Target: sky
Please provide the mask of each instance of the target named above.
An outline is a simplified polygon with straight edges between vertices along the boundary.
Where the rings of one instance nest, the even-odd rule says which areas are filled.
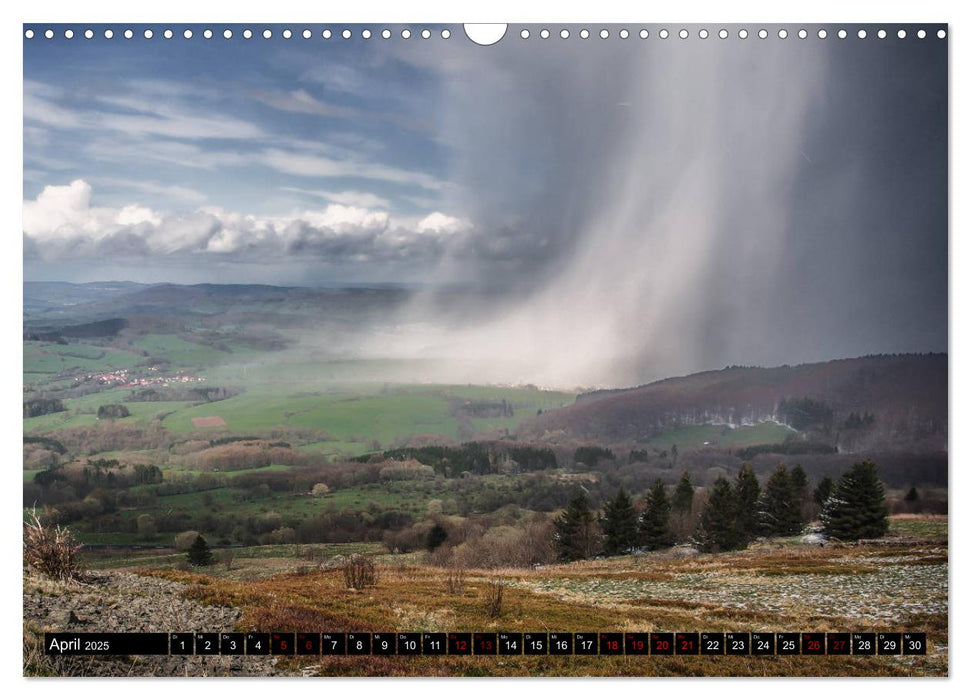
[[[172,38],[123,37],[24,41],[24,276],[26,280],[259,283],[309,285],[403,282],[427,288],[459,284],[485,290],[467,324],[435,324],[432,300],[421,301],[380,344],[402,355],[501,358],[499,375],[551,384],[618,385],[732,364],[783,364],[887,352],[947,350],[947,40],[897,36],[828,38],[775,37],[717,38],[647,36],[580,37],[539,39],[539,25],[523,40],[516,25],[495,47],[475,46],[454,26],[448,40],[433,26],[431,38],[378,37],[382,26],[372,25],[373,38],[320,38],[321,26],[311,25],[313,39],[273,37],[222,39],[222,24],[214,38]]]

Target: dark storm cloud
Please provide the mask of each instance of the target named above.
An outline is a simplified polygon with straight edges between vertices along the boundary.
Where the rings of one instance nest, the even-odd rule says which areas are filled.
[[[380,263],[381,279],[357,278],[364,283],[403,279],[478,286],[491,292],[469,308],[469,323],[440,322],[432,298],[423,298],[402,316],[399,330],[372,343],[372,354],[481,359],[476,380],[525,381],[560,385],[627,384],[729,364],[781,364],[882,352],[947,349],[947,45],[936,39],[837,40],[832,27],[827,40],[714,39],[521,40],[513,33],[489,50],[464,41],[376,43],[357,62],[336,60],[353,42],[329,55],[335,66],[309,81],[263,91],[259,108],[322,135],[338,118],[347,143],[369,141],[367,160],[331,146],[313,151],[308,130],[300,144],[273,143],[274,124],[264,119],[252,127],[271,140],[236,152],[183,146],[187,159],[227,170],[273,169],[249,196],[288,186],[392,204],[387,212],[348,206],[270,216],[214,208],[178,214],[90,206],[82,187],[50,193],[51,206],[34,207],[35,230],[25,227],[25,255],[55,260],[119,249],[151,259],[197,254],[200,270],[213,259],[239,264],[241,279],[253,280],[261,261],[279,282],[281,265],[319,262],[318,272],[295,272],[304,283],[325,282],[346,262]],[[189,115],[165,115],[202,133],[212,122],[194,108]],[[73,114],[47,109],[45,119],[68,124]],[[359,111],[402,118],[346,120]],[[329,177],[358,178],[338,192]],[[35,89],[33,99],[53,103],[58,95]],[[412,208],[405,217],[394,211],[406,198]],[[291,65],[303,65],[305,55],[294,52]],[[312,181],[279,183],[282,176]],[[421,85],[419,101],[408,86]]]

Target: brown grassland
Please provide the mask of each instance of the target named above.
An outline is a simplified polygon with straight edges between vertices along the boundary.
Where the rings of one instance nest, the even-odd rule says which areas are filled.
[[[858,546],[807,545],[792,541],[763,543],[740,553],[704,555],[673,552],[619,557],[525,570],[469,571],[459,589],[447,584],[451,571],[398,556],[379,556],[378,583],[361,591],[346,588],[341,570],[309,567],[295,559],[292,570],[261,576],[257,568],[199,573],[176,570],[145,570],[141,573],[187,584],[185,596],[207,604],[240,608],[237,631],[403,631],[592,631],[817,631],[907,631],[928,633],[927,656],[595,657],[291,657],[278,660],[279,670],[301,675],[486,676],[947,676],[948,574],[945,518],[933,520],[894,520],[897,542]],[[485,589],[497,577],[507,584],[500,616],[490,617]],[[921,527],[924,538],[902,537]]]

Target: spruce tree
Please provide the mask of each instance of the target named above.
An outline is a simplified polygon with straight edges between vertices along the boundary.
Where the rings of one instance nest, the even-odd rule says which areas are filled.
[[[594,527],[594,516],[583,493],[578,493],[569,503],[565,511],[554,520],[554,540],[558,555],[563,559],[570,561],[589,557],[593,552],[595,536]]]
[[[672,506],[675,513],[689,513],[692,507],[694,494],[694,488],[691,482],[689,473],[684,471],[681,478],[678,483],[672,501]]]
[[[870,459],[855,464],[837,481],[832,494],[825,504],[821,517],[827,537],[844,541],[878,537],[885,535],[889,527],[888,518],[888,509],[884,493],[884,487],[877,474],[877,465]]]
[[[751,542],[758,535],[760,527],[758,512],[758,503],[761,492],[760,486],[751,464],[743,464],[736,478],[735,487],[735,493],[738,511],[738,528],[740,535],[744,538],[746,543]]]
[[[671,506],[662,480],[658,479],[647,494],[644,511],[639,522],[639,540],[648,550],[655,550],[671,546],[675,542],[670,526]]]
[[[830,496],[834,487],[834,481],[828,476],[824,476],[819,482],[813,493],[813,497],[816,504],[819,508],[823,507]]]
[[[745,546],[738,530],[737,502],[734,490],[728,480],[723,477],[718,477],[711,489],[708,500],[702,510],[700,519],[699,538],[703,551],[716,552],[733,550]]]
[[[762,532],[769,536],[787,536],[799,533],[803,523],[800,506],[794,493],[789,473],[784,464],[779,464],[769,477],[759,503],[759,514]]]
[[[204,537],[199,533],[187,552],[186,556],[190,565],[198,567],[210,566],[213,562],[213,555]]]
[[[608,556],[626,553],[636,545],[637,535],[637,518],[633,502],[621,486],[615,498],[605,504],[603,515],[604,549]]]
[[[812,496],[809,485],[808,477],[800,464],[798,464],[790,470],[790,482],[793,492],[794,499],[800,510],[800,518],[802,524],[812,517]]]

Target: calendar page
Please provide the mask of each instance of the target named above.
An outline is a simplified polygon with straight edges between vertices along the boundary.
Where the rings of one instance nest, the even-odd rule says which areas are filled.
[[[26,676],[520,676],[948,676],[948,514],[948,24],[713,23],[345,24],[23,23],[23,669]]]

